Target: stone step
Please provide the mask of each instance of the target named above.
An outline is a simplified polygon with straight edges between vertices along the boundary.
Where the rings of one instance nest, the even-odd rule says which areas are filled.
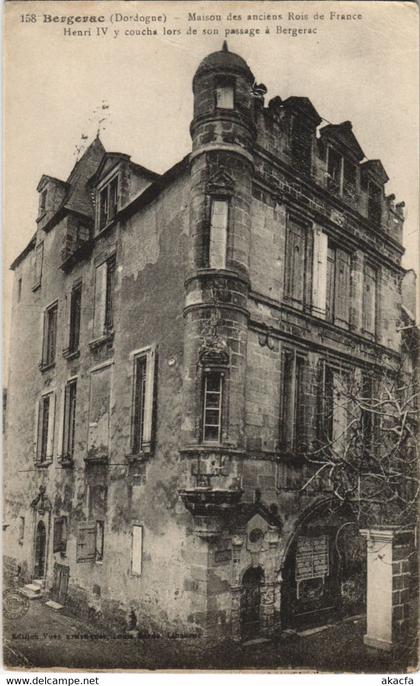
[[[25,585],[24,588],[35,593],[41,594],[41,587],[37,584],[32,582]]]
[[[39,588],[37,586],[37,590],[36,592],[26,587],[21,587],[23,588],[18,589],[20,594],[21,594],[32,600],[40,599],[42,597],[42,593],[41,593]]]
[[[48,600],[45,604],[47,606],[51,608],[56,611],[61,610],[64,606],[57,602],[52,600]]]
[[[44,584],[44,580],[42,579],[33,579],[31,583],[40,587],[41,588],[43,588]]]

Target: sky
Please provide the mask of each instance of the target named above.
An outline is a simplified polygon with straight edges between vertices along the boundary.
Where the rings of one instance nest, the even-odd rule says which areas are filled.
[[[192,117],[192,76],[205,55],[221,48],[225,30],[259,27],[260,35],[228,35],[229,49],[246,59],[258,82],[268,86],[267,101],[278,94],[283,98],[293,95],[309,97],[319,114],[331,123],[352,120],[353,130],[367,158],[381,160],[390,178],[385,191],[406,202],[405,248],[404,267],[417,269],[419,252],[418,213],[418,14],[414,2],[215,2],[209,3],[187,2],[20,2],[11,0],[5,8],[4,135],[3,233],[5,348],[9,337],[8,302],[12,278],[7,269],[35,232],[38,201],[36,187],[43,173],[66,179],[76,161],[77,147],[93,139],[103,114],[107,119],[101,123],[101,138],[107,150],[128,153],[135,162],[162,173],[190,151],[189,125]],[[82,26],[44,20],[44,16],[104,15],[107,33],[100,37],[95,34],[97,24],[81,25],[91,27],[91,36],[65,35],[65,29],[76,30]],[[145,29],[144,15],[165,16],[167,21],[149,23],[150,30],[158,26],[159,36],[136,35],[135,31]],[[223,21],[188,21],[188,12],[222,14]],[[292,36],[283,30],[317,27],[317,33]],[[362,15],[362,19],[329,19],[329,12]],[[283,19],[274,21],[262,16],[281,13]],[[35,14],[37,21],[25,21],[22,14]],[[257,13],[260,18],[247,22],[244,16]],[[227,20],[229,13],[242,16],[242,20]],[[203,30],[218,30],[218,35],[203,35]],[[197,35],[186,35],[186,29],[197,29]],[[324,20],[314,20],[313,14],[324,14]],[[129,18],[124,21],[116,20],[115,13]],[[306,13],[308,20],[296,18]]]

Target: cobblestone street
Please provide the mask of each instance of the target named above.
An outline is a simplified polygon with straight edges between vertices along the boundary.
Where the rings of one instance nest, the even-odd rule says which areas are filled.
[[[40,601],[31,601],[29,610],[25,616],[13,620],[6,618],[4,624],[4,662],[6,667],[27,669],[38,668],[68,668],[88,670],[127,669],[239,669],[327,671],[405,672],[407,668],[407,658],[400,654],[393,655],[365,648],[362,642],[366,624],[362,618],[333,625],[315,633],[282,635],[273,641],[243,645],[224,642],[222,648],[208,647],[205,652],[200,644],[192,639],[175,639],[161,638],[153,639],[115,638],[107,626],[89,626],[60,612],[55,612]]]

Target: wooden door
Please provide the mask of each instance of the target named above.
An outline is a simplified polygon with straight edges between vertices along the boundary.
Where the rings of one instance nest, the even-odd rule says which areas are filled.
[[[241,621],[241,632],[242,638],[246,640],[259,636],[261,625],[260,621],[261,599],[261,587],[264,577],[263,570],[259,567],[248,569],[245,573],[242,581],[241,598],[241,607],[240,611]]]

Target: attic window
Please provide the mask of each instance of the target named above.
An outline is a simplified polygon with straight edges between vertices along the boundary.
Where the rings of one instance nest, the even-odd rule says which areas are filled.
[[[119,189],[118,182],[118,176],[114,176],[109,183],[102,188],[99,192],[99,229],[102,229],[115,218],[118,208],[118,193]]]

